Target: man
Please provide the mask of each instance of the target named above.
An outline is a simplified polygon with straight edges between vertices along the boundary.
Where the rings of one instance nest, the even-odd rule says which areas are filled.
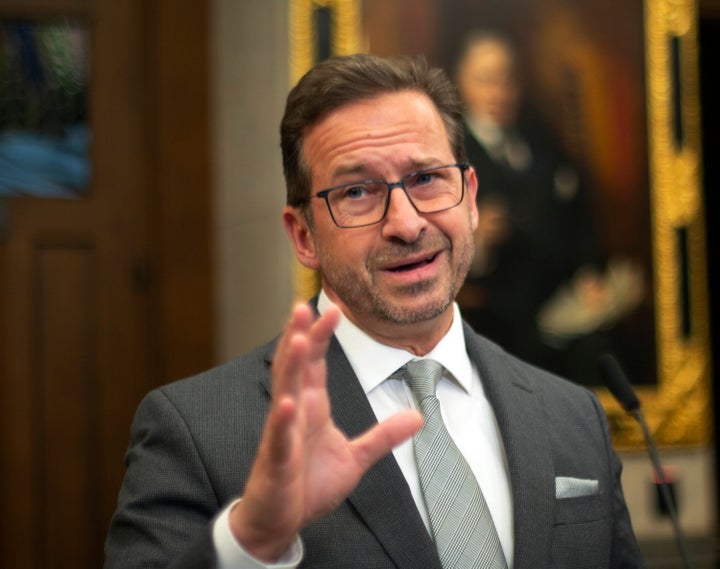
[[[484,497],[482,538],[464,540],[463,548],[492,535],[492,553],[497,567],[637,567],[642,565],[620,487],[620,464],[611,447],[603,412],[592,393],[522,363],[473,332],[462,320],[454,300],[472,260],[477,184],[473,170],[464,164],[461,106],[446,76],[420,59],[385,60],[364,54],[331,59],[314,67],[290,93],[280,132],[288,196],[282,219],[300,263],[321,273],[320,298],[294,308],[284,332],[277,340],[214,370],[151,392],[139,407],[132,429],[127,472],[106,546],[107,567],[196,567],[419,568],[486,567],[484,562],[454,565],[425,486],[424,467],[416,465],[413,435],[418,443],[431,419],[419,415],[409,383],[400,377],[417,359],[442,363],[437,391],[445,425],[472,474],[462,482],[479,485]],[[440,475],[439,492],[455,488],[458,477]],[[446,516],[458,529],[467,516]]]

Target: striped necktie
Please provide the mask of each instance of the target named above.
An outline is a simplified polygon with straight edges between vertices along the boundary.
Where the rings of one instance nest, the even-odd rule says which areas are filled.
[[[444,569],[506,569],[507,565],[492,517],[481,490],[470,468],[450,436],[442,419],[439,401],[435,394],[436,386],[444,371],[442,365],[433,360],[416,360],[408,363],[402,370],[402,377],[409,385],[424,416],[424,426],[413,438],[415,454],[422,488],[437,549]]]

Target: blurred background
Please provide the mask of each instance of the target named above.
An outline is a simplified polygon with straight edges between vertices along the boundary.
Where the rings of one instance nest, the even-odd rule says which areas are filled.
[[[0,0],[0,568],[95,568],[101,566],[103,542],[122,476],[130,421],[140,399],[149,389],[225,361],[273,337],[283,324],[304,276],[295,264],[278,215],[285,201],[278,128],[288,89],[309,61],[329,55],[333,25],[352,19],[358,48],[380,54],[423,53],[453,74],[465,34],[480,26],[501,29],[511,37],[522,61],[527,102],[560,140],[568,159],[586,179],[605,271],[611,258],[633,259],[646,291],[653,290],[649,154],[654,142],[647,137],[645,22],[654,9],[665,9],[681,31],[690,29],[697,59],[683,64],[679,83],[696,81],[701,120],[702,173],[699,177],[705,237],[699,289],[709,293],[702,310],[710,329],[705,357],[717,352],[718,263],[718,93],[712,77],[720,52],[720,0],[674,3],[658,0],[612,2],[544,0],[483,1],[439,0],[292,1],[275,0]],[[671,440],[669,432],[683,430],[679,444],[662,445],[661,457],[672,473],[677,504],[696,567],[719,567],[717,441],[712,429],[717,415],[716,375],[709,363],[683,350],[687,370],[701,365],[701,412],[674,413],[660,439]],[[641,443],[620,449],[625,468],[623,481],[633,521],[651,567],[681,567],[669,520],[659,505],[650,462]],[[655,296],[646,293],[618,320],[634,381],[643,388],[654,389],[667,370],[659,362]],[[592,93],[612,92],[611,121],[601,99],[578,98],[552,61],[561,56],[582,61],[597,72],[581,77]],[[556,341],[563,326],[548,327]],[[297,41],[308,48],[309,55],[298,54]],[[634,429],[618,419],[612,428]],[[297,40],[297,30],[314,33]]]

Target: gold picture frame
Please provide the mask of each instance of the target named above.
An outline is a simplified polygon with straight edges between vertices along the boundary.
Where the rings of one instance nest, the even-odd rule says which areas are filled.
[[[712,430],[711,367],[709,310],[701,166],[697,20],[696,5],[692,0],[645,0],[642,4],[644,60],[644,79],[651,254],[656,380],[653,385],[640,385],[636,388],[647,421],[656,443],[663,448],[686,448],[709,445]],[[289,24],[291,70],[290,84],[294,84],[317,58],[319,36],[325,36],[327,54],[342,54],[368,50],[360,0],[291,0]],[[594,387],[607,413],[616,448],[630,450],[644,447],[643,435],[632,417],[626,413],[604,387]],[[297,265],[295,287],[298,298],[308,298],[318,290],[317,275]],[[318,31],[319,13],[325,20],[327,29]],[[444,0],[425,0],[423,4],[439,4]],[[383,34],[396,32],[390,24]],[[385,11],[392,10],[387,3],[380,3]]]
[[[318,60],[317,43],[323,34],[318,30],[321,13],[328,21],[331,31],[325,39],[327,52],[337,55],[356,53],[362,51],[360,39],[360,0],[290,0],[289,9],[290,79],[290,85],[294,85],[302,76]],[[318,274],[295,261],[293,267],[295,297],[307,300],[319,291],[319,281]]]

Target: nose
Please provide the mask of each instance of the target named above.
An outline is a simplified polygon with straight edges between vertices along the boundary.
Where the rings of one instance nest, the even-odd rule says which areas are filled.
[[[393,185],[390,189],[388,208],[385,218],[382,224],[382,232],[384,237],[388,239],[396,238],[408,243],[416,241],[427,222],[424,216],[417,211],[411,202],[402,185],[398,183]]]

